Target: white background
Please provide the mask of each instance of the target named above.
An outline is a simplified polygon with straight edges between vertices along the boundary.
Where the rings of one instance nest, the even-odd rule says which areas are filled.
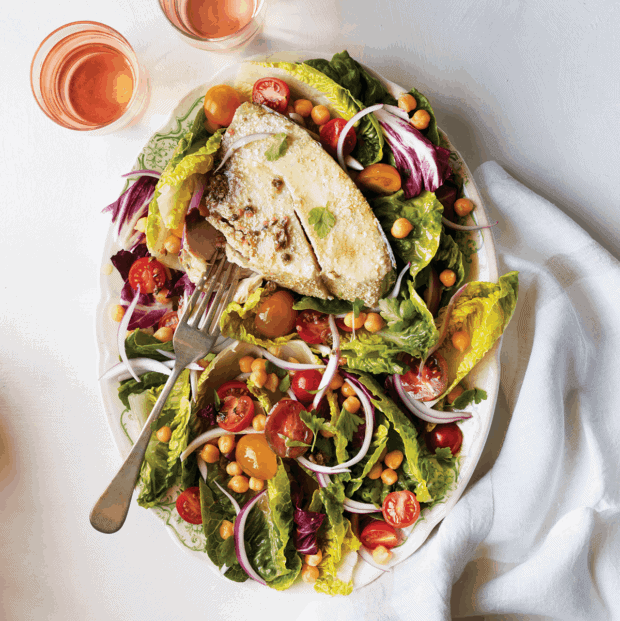
[[[156,1],[39,0],[2,7],[2,34],[0,250],[3,265],[0,295],[0,619],[14,620],[143,619],[234,619],[295,617],[309,602],[281,594],[243,590],[240,597],[174,545],[151,514],[134,505],[122,531],[112,536],[99,535],[87,523],[90,508],[120,463],[98,395],[94,323],[102,249],[109,222],[100,210],[115,199],[122,187],[121,174],[127,172],[148,136],[158,128],[179,98],[239,56],[216,55],[196,50],[181,41],[159,12]],[[617,171],[620,127],[620,38],[617,34],[620,4],[602,0],[465,0],[384,0],[377,2],[319,0],[273,1],[264,33],[241,56],[268,51],[300,49],[334,52],[344,49],[395,82],[415,86],[432,100],[439,122],[473,169],[492,158],[519,180],[560,207],[615,256],[620,255],[620,178]],[[151,76],[151,101],[141,124],[111,136],[93,137],[58,128],[39,111],[30,93],[29,64],[39,42],[58,25],[82,19],[105,22],[125,34]],[[502,434],[496,431],[489,439],[486,462],[498,452]]]

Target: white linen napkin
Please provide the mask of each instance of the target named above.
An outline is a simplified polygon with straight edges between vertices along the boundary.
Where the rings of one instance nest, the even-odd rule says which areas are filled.
[[[617,396],[620,383],[620,264],[561,211],[514,180],[494,162],[482,165],[474,175],[492,219],[500,220],[495,230],[501,273],[517,269],[520,273],[519,302],[503,340],[501,386],[494,421],[484,454],[467,492],[420,550],[392,572],[346,598],[319,601],[307,607],[298,619],[446,620],[475,616],[479,619],[559,620],[563,621],[620,619],[620,400]]]

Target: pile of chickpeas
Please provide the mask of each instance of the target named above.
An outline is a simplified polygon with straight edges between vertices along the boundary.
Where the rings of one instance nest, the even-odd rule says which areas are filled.
[[[381,455],[378,462],[374,465],[368,474],[368,478],[375,480],[380,478],[384,484],[390,486],[396,483],[398,479],[397,469],[401,466],[404,458],[403,452],[399,450],[395,450],[388,452],[384,448],[384,454]]]
[[[263,358],[254,358],[251,356],[244,356],[239,361],[239,366],[241,373],[250,373],[249,381],[259,388],[264,388],[271,392],[275,392],[279,387],[280,379],[276,373],[267,373],[266,368],[267,360]]]
[[[361,311],[356,318],[354,314],[355,313],[351,312],[344,317],[344,322],[347,327],[356,329],[357,330],[363,328],[372,333],[378,332],[385,327],[385,322],[379,314],[374,312],[365,313]]]

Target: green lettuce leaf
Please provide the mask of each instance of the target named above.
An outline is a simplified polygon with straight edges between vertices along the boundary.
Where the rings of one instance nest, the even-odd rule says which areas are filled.
[[[478,388],[473,388],[464,391],[451,405],[451,407],[457,410],[463,409],[471,404],[478,404],[487,399],[487,392]]]
[[[518,272],[510,272],[499,278],[499,284],[483,282],[470,282],[457,301],[451,315],[446,336],[439,351],[447,361],[449,385],[444,394],[449,393],[473,368],[491,348],[506,328],[515,310],[518,293]],[[458,351],[452,344],[451,339],[454,331],[465,330],[470,335],[470,346],[463,352]],[[438,325],[442,322],[445,311],[439,312]]]
[[[157,349],[169,352],[174,354],[174,350],[172,341],[163,343],[151,335],[141,330],[135,330],[127,336],[125,343],[125,347],[128,358],[147,357],[159,361],[165,361],[170,359],[158,352]]]
[[[162,386],[167,380],[169,376],[165,374],[154,372],[146,372],[140,376],[140,382],[136,382],[136,380],[132,378],[122,381],[118,388],[118,396],[126,409],[130,409],[129,396],[133,394],[140,394],[152,388]]]
[[[421,93],[417,89],[412,88],[409,93],[414,96],[418,105],[415,110],[426,110],[430,115],[430,122],[428,128],[420,132],[435,145],[440,145],[440,137],[435,115],[429,100]]]

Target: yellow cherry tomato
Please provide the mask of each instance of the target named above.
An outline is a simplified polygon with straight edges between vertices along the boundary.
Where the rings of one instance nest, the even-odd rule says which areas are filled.
[[[241,102],[240,98],[235,89],[227,85],[222,84],[211,87],[206,93],[204,103],[204,108],[207,119],[210,123],[222,126],[228,126],[232,121],[234,115]]]

